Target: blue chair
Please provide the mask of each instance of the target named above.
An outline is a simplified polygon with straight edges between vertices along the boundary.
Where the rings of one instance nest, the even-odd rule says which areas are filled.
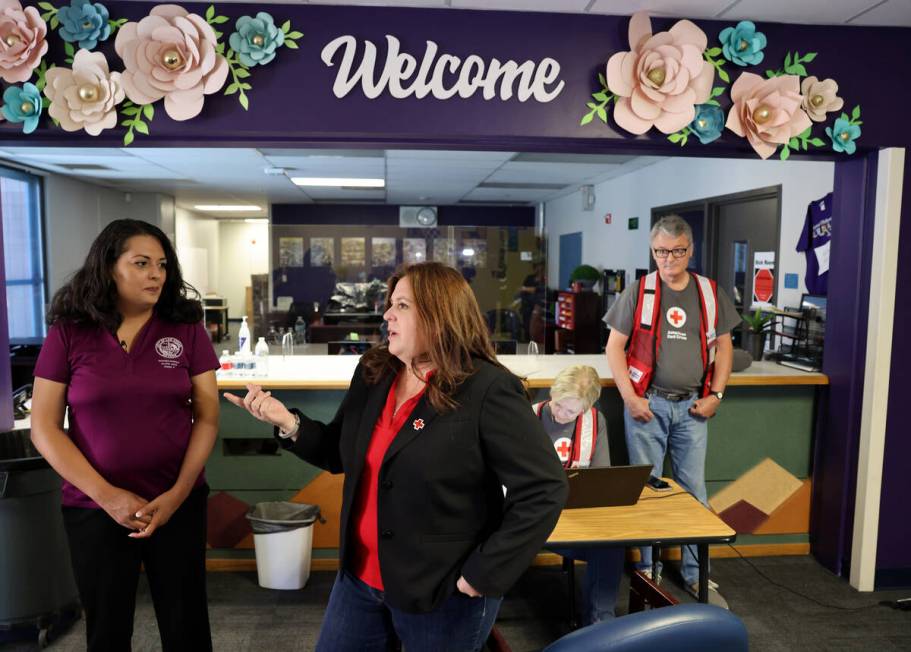
[[[735,615],[724,609],[710,605],[697,603],[678,605],[639,612],[584,627],[561,638],[545,648],[544,652],[704,652],[710,651],[729,652],[748,652],[747,631],[742,621]]]

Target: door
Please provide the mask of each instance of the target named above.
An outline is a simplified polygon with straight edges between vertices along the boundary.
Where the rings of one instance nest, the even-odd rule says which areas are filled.
[[[582,232],[561,235],[559,242],[559,289],[566,290],[570,289],[570,275],[578,266],[582,264]]]
[[[775,252],[776,269],[780,262],[778,252],[780,205],[779,192],[776,188],[774,194],[765,193],[717,203],[713,207],[715,229],[714,266],[712,274],[719,284],[728,294],[741,314],[749,310],[752,303],[753,281],[752,277],[754,252]],[[772,302],[774,303],[777,288],[773,288]]]

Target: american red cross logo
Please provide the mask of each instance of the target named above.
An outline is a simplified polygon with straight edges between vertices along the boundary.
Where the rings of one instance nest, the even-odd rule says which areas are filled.
[[[571,443],[570,439],[564,437],[557,440],[554,445],[559,458],[562,462],[568,460],[571,449]]]
[[[413,428],[417,431],[418,431],[424,428],[425,424],[423,420],[419,418],[413,421]]]
[[[676,328],[682,328],[686,322],[687,316],[684,310],[678,307],[672,307],[667,311],[666,316],[667,320]]]

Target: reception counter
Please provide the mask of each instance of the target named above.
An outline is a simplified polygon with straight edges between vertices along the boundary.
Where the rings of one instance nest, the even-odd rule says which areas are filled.
[[[708,494],[738,533],[738,550],[743,554],[805,554],[808,550],[811,455],[814,438],[816,403],[829,381],[824,374],[799,371],[770,362],[759,362],[731,376],[719,414],[710,421],[706,473]],[[210,500],[209,551],[212,567],[249,567],[252,541],[244,516],[249,505],[265,500],[291,500],[320,504],[328,523],[314,525],[314,562],[317,567],[332,568],[337,555],[341,476],[331,476],[287,453],[280,452],[269,427],[222,399],[219,439],[206,470],[212,493]],[[250,381],[272,390],[277,398],[318,420],[331,420],[344,395],[358,360],[358,356],[270,356],[268,375],[264,378],[219,378],[219,389],[240,393]],[[566,366],[583,363],[595,367],[602,379],[603,391],[598,405],[607,418],[612,463],[627,464],[622,402],[603,354],[595,355],[508,355],[498,358],[506,367],[525,379],[534,400],[545,399],[556,375]],[[713,551],[714,555],[735,553],[730,549]]]

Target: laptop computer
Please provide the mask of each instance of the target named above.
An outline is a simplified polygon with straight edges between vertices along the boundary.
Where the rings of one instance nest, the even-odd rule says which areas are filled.
[[[632,465],[594,468],[566,469],[569,484],[569,495],[565,505],[565,509],[618,506],[624,506],[636,504],[652,469],[652,465]]]

